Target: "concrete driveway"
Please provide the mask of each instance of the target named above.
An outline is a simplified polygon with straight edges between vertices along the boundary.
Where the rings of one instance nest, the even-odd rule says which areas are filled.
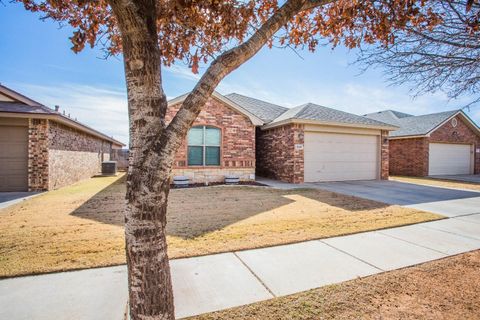
[[[429,178],[438,179],[450,180],[459,181],[463,182],[476,183],[480,184],[480,174],[477,174],[473,175],[443,175],[433,176],[429,176]]]
[[[419,185],[394,181],[347,181],[343,182],[331,182],[303,184],[313,187],[343,194],[355,196],[389,204],[395,204],[440,214],[450,217],[480,213],[480,192],[451,189],[436,187]]]
[[[2,209],[14,204],[22,201],[32,197],[39,194],[41,192],[0,192],[0,209]]]

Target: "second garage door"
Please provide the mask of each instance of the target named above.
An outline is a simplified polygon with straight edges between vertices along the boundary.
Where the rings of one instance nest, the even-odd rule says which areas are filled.
[[[372,180],[378,178],[379,170],[379,136],[369,135],[341,134],[331,133],[306,132],[304,144],[304,182],[331,181],[362,180]]]
[[[472,174],[471,165],[471,145],[463,144],[434,143],[430,143],[429,148],[429,175],[445,175],[468,174]]]
[[[28,128],[20,126],[0,126],[0,192],[11,191],[27,191],[28,187]]]

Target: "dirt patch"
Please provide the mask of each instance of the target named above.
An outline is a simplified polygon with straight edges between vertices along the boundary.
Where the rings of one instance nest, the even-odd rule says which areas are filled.
[[[205,188],[173,189],[170,193],[167,230],[170,258],[176,258],[277,245],[383,228],[437,219],[438,215],[338,194],[326,191],[309,189],[281,190],[264,187],[238,186],[218,186]],[[71,186],[43,194],[37,197],[0,211],[0,276],[8,276],[119,264],[125,261],[124,250],[123,215],[125,188],[125,177],[121,176],[90,179]]]
[[[474,183],[440,179],[435,179],[424,177],[413,177],[395,176],[391,176],[390,179],[391,180],[402,182],[413,183],[423,185],[443,187],[448,188],[459,189],[463,189],[476,191],[480,191],[480,184]]]
[[[372,276],[305,292],[232,309],[190,318],[190,320],[257,319],[267,320],[280,319],[460,319],[480,319],[478,308],[480,304],[480,251],[473,252],[427,263],[413,267]]]

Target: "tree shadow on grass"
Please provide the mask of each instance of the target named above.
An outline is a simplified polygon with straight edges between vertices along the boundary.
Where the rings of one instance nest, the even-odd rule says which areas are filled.
[[[187,239],[191,239],[217,230],[221,230],[228,226],[266,212],[270,212],[272,221],[275,219],[275,210],[282,208],[298,200],[318,202],[319,206],[329,205],[353,212],[377,209],[388,205],[358,198],[340,195],[332,192],[312,189],[282,190],[267,188],[261,188],[241,186],[180,189],[172,189],[170,193],[167,220],[167,234]],[[125,190],[125,176],[102,190],[84,203],[71,214],[78,217],[97,221],[101,223],[124,226]]]
[[[126,175],[101,190],[71,213],[71,215],[82,218],[96,221],[102,223],[114,225],[123,226],[124,222],[125,195],[126,191]]]

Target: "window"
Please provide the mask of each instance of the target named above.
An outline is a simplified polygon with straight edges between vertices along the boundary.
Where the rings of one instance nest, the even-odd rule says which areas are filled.
[[[188,133],[188,166],[216,166],[220,165],[220,148],[221,132],[218,128],[207,126],[195,126],[190,129]]]

